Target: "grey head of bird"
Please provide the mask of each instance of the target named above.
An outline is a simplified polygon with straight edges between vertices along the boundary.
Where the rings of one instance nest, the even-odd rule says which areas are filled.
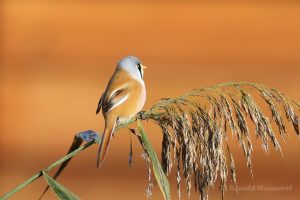
[[[140,59],[134,56],[127,56],[119,61],[117,65],[117,69],[122,69],[128,71],[132,76],[136,78],[139,78],[143,79],[144,73],[144,68],[146,68],[146,67],[142,65]]]

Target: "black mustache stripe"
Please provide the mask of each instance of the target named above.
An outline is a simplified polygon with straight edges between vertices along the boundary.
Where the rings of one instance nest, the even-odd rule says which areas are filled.
[[[141,77],[142,78],[143,78],[143,74],[141,64],[139,64],[141,63],[137,64],[137,67],[140,73]]]

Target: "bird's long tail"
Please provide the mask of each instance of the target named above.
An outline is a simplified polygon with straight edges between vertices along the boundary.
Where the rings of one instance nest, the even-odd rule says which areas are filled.
[[[106,124],[102,139],[98,152],[97,161],[97,167],[101,167],[103,163],[105,158],[108,151],[110,141],[112,137],[116,123],[116,119],[113,124]]]

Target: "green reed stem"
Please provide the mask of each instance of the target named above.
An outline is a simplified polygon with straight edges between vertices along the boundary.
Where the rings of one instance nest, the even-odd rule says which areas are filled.
[[[2,196],[0,199],[3,200],[7,199],[13,195],[17,192],[25,187],[31,183],[36,180],[43,175],[43,171],[47,172],[48,171],[59,165],[65,161],[71,158],[83,150],[89,147],[94,144],[95,144],[95,141],[93,140],[89,142],[82,146],[70,153],[53,163],[28,179]]]
[[[73,157],[80,152],[87,148],[96,143],[100,143],[100,141],[95,141],[93,140],[89,142],[75,150],[58,160],[42,170],[37,173],[19,185],[3,195],[3,196],[0,197],[0,200],[5,200],[9,198],[16,193],[31,183],[39,178],[43,175],[43,171],[47,172],[51,170],[65,161]],[[122,124],[116,127],[116,130],[127,127],[130,123],[131,124],[137,120],[134,118],[124,124]]]

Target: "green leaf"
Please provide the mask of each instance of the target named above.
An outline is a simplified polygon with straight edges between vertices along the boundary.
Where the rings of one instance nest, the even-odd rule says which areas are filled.
[[[51,188],[57,196],[59,199],[66,200],[79,200],[80,198],[75,195],[66,188],[65,187],[61,185],[52,178],[46,173],[43,170],[43,175],[47,183]]]
[[[161,190],[165,200],[170,200],[171,198],[170,193],[170,189],[168,180],[163,170],[156,154],[145,132],[141,122],[138,119],[138,131],[140,135],[143,145],[151,161],[155,177]]]

